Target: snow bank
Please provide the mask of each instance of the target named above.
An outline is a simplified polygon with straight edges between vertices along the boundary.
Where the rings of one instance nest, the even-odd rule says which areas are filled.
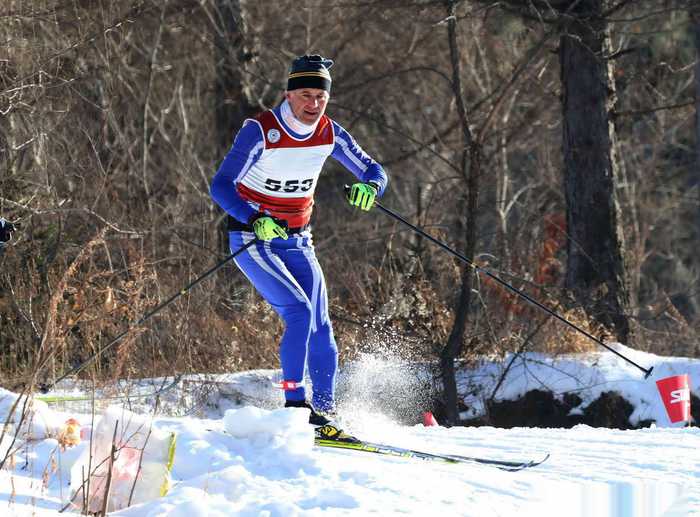
[[[170,486],[170,474],[175,452],[175,435],[160,429],[154,428],[149,418],[117,407],[109,407],[93,432],[90,447],[86,447],[71,469],[71,500],[78,507],[85,506],[90,512],[97,512],[102,509],[104,498],[109,487],[109,502],[108,511],[113,511],[157,498],[166,494]],[[112,459],[113,443],[115,451]]]
[[[531,390],[549,391],[560,398],[567,394],[577,394],[583,401],[571,412],[580,412],[606,392],[613,391],[618,393],[635,407],[629,422],[636,424],[644,420],[654,420],[658,426],[671,426],[656,387],[656,381],[671,376],[688,373],[692,393],[700,397],[700,359],[665,357],[635,350],[618,343],[611,343],[611,347],[645,368],[654,367],[651,377],[646,379],[641,371],[613,353],[608,351],[552,357],[536,353],[524,353],[514,359],[511,354],[499,362],[484,362],[474,369],[461,371],[458,380],[458,390],[463,396],[464,404],[470,409],[460,414],[464,420],[485,415],[485,403],[492,395],[502,377],[502,381],[495,394],[494,400],[516,400]],[[505,372],[512,359],[512,366]]]
[[[52,437],[57,437],[60,430],[63,426],[63,419],[48,408],[47,404],[34,398],[24,396],[20,398],[17,394],[0,388],[0,434],[2,430],[2,426],[6,425],[5,436],[0,447],[0,452],[7,447],[6,439],[14,436],[15,432],[19,426],[18,440],[41,440]],[[0,458],[4,457],[3,453]]]
[[[376,414],[363,423],[368,431],[356,434],[368,440],[437,453],[447,453],[501,459],[537,459],[550,452],[550,460],[533,469],[510,474],[484,465],[436,463],[333,449],[311,448],[313,437],[305,410],[288,408],[271,411],[249,407],[227,412],[224,419],[158,418],[151,423],[154,434],[178,434],[172,477],[175,483],[168,494],[109,515],[140,517],[255,516],[286,517],[316,515],[461,515],[472,517],[488,515],[530,515],[558,517],[563,513],[576,517],[614,517],[637,515],[677,517],[697,514],[700,507],[699,468],[700,428],[664,429],[659,427],[625,431],[579,425],[571,429],[467,427],[439,427],[378,425]],[[67,471],[89,446],[89,441],[63,451],[55,439],[28,441],[16,450],[13,462],[0,471],[0,502],[5,516],[55,516],[64,505],[69,488]],[[668,363],[684,372],[695,364]],[[91,415],[71,415],[86,423]]]
[[[250,440],[254,447],[274,449],[281,449],[290,454],[308,453],[314,447],[314,435],[312,427],[308,425],[309,415],[309,410],[302,408],[289,408],[271,411],[250,406],[235,410],[230,410],[225,413],[223,421],[225,430],[235,438]]]
[[[167,496],[146,504],[131,507],[115,514],[122,516],[162,515],[183,517],[249,515],[283,515],[290,516],[303,514],[303,503],[295,500],[292,493],[306,490],[307,479],[319,474],[321,469],[312,453],[314,442],[313,427],[308,425],[309,410],[298,408],[267,410],[250,406],[227,411],[222,422],[216,422],[217,429],[202,430],[201,423],[193,419],[184,421],[179,431],[179,440],[188,445],[179,448],[175,456],[173,476],[181,480]],[[343,495],[350,507],[356,502]]]

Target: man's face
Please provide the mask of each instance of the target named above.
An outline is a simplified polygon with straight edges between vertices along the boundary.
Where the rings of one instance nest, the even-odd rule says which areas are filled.
[[[310,125],[314,124],[324,114],[329,97],[328,92],[324,90],[315,88],[303,88],[285,92],[285,96],[288,101],[293,113],[298,120],[305,124]]]

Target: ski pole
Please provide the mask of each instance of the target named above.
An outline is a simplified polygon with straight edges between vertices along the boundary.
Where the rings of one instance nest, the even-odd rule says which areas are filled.
[[[257,242],[257,239],[253,239],[238,249],[216,265],[211,268],[196,279],[143,316],[137,321],[129,326],[106,345],[98,350],[87,359],[75,367],[63,374],[57,379],[52,382],[40,385],[39,389],[42,393],[46,393],[61,381],[84,370],[90,364],[124,337],[135,328],[141,325],[165,307],[170,304],[178,298],[186,294],[195,286],[221,268],[231,260]]]
[[[386,214],[399,221],[409,227],[414,231],[432,242],[473,268],[476,272],[484,274],[514,293],[585,336],[631,364],[645,373],[644,378],[647,379],[652,374],[653,366],[646,369],[624,355],[609,346],[599,339],[533,298],[487,270],[480,267],[461,254],[437,239],[428,234],[420,228],[414,225],[398,214],[375,201],[375,206]],[[346,185],[344,190],[348,191],[349,187]]]

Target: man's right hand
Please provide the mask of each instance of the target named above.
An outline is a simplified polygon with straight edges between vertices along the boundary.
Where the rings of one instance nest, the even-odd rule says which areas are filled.
[[[358,207],[362,210],[369,211],[374,204],[378,189],[377,186],[371,183],[363,183],[356,183],[351,186],[347,198],[349,203],[353,206]]]
[[[263,216],[253,220],[252,227],[254,232],[259,240],[265,241],[269,241],[275,238],[281,238],[286,240],[288,237],[284,227],[279,224],[273,217],[267,216]]]

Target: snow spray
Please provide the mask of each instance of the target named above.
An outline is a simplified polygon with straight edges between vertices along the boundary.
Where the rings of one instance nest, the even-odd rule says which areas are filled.
[[[658,380],[656,384],[665,407],[668,416],[671,423],[684,422],[689,422],[691,417],[690,388],[688,374],[682,374]]]
[[[367,419],[375,424],[384,419],[387,424],[391,422],[412,425],[422,421],[422,415],[426,407],[431,407],[435,395],[434,391],[432,373],[427,365],[405,359],[396,353],[385,350],[380,352],[359,354],[354,360],[346,363],[340,373],[338,381],[338,400],[339,412],[345,421],[352,423],[355,429],[361,428]]]

